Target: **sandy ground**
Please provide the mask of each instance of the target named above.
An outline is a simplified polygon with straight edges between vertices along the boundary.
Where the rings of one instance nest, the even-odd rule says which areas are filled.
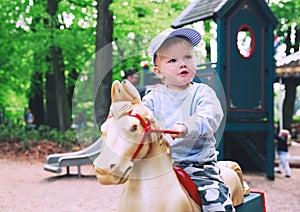
[[[62,212],[92,211],[107,212],[117,211],[118,204],[123,187],[122,186],[105,186],[98,184],[91,165],[83,166],[82,171],[83,177],[79,178],[75,175],[65,176],[65,169],[62,174],[58,175],[54,173],[47,172],[43,170],[43,163],[39,162],[28,162],[10,159],[6,159],[0,156],[0,201],[0,212],[45,212],[49,211]],[[267,211],[274,212],[291,212],[300,211],[300,200],[299,196],[300,184],[300,168],[292,168],[292,178],[286,178],[282,175],[276,174],[274,181],[268,180],[263,173],[245,173],[244,179],[249,185],[252,190],[264,191],[266,197]],[[300,155],[300,144],[293,148],[292,154],[296,154]],[[71,174],[77,174],[77,169],[72,167]]]
[[[83,177],[79,178],[77,176],[77,169],[71,169],[71,173],[75,175],[65,176],[65,171],[60,175],[43,170],[43,163],[34,162],[34,163],[15,161],[11,160],[0,159],[1,178],[0,185],[0,212],[48,212],[46,211],[64,212],[95,211],[104,212],[113,211],[117,211],[117,204],[119,200],[122,189],[122,186],[105,186],[98,184],[91,165],[83,166],[82,171]]]

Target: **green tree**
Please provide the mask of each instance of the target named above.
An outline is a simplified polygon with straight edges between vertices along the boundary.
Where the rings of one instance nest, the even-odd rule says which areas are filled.
[[[276,28],[276,32],[275,32],[280,38],[282,43],[286,44],[287,46],[286,52],[287,54],[288,55],[294,52],[299,51],[300,43],[300,19],[298,14],[300,13],[300,1],[298,0],[279,0],[281,1],[268,0],[269,4],[271,8],[271,9],[276,16],[279,21],[279,23],[277,27]]]
[[[282,43],[283,43],[287,46],[286,50],[286,54],[288,55],[297,51],[299,51],[300,43],[300,21],[299,17],[300,9],[300,0],[289,0],[273,1],[269,0],[269,5],[279,21],[279,23],[276,28],[275,32],[279,37]],[[293,77],[283,78],[283,82],[286,88],[286,93],[283,105],[283,128],[290,129],[293,118],[294,110],[294,106],[296,95],[296,87],[300,84],[300,80]]]
[[[1,54],[0,63],[0,105],[9,106],[31,107],[39,124],[47,124],[59,129],[64,130],[69,127],[70,123],[72,99],[76,80],[90,59],[107,44],[111,43],[112,53],[108,53],[106,63],[100,64],[101,58],[96,54],[95,73],[95,83],[94,94],[96,98],[94,107],[97,124],[101,124],[105,118],[110,102],[110,84],[113,79],[121,79],[121,71],[131,68],[141,69],[140,61],[150,61],[146,51],[152,37],[164,29],[170,27],[175,18],[191,3],[187,0],[132,0],[128,1],[120,0],[77,1],[65,0],[43,0],[39,1],[27,0],[18,1],[14,0],[3,0],[0,4],[1,12],[0,16],[1,20],[0,49]],[[295,42],[291,39],[288,51],[299,47],[299,19],[295,14],[299,14],[299,0],[291,1],[283,1],[279,4],[272,3],[268,3],[280,22],[275,32],[281,37],[281,41],[287,43],[293,30],[296,30]],[[113,69],[100,80],[98,74],[109,68]],[[79,108],[83,108],[85,104],[81,104]],[[210,23],[205,23],[206,28]],[[99,87],[100,82],[103,88]]]
[[[93,50],[95,37],[90,35],[95,31],[94,25],[95,19],[93,15],[95,12],[95,7],[91,1],[85,4],[76,4],[71,1],[40,1],[36,2],[23,0],[25,1],[4,1],[0,5],[4,12],[3,17],[7,25],[8,33],[4,33],[1,42],[7,46],[1,50],[4,55],[8,55],[3,52],[8,51],[13,54],[3,60],[3,64],[1,64],[1,72],[5,73],[6,78],[4,85],[6,84],[8,92],[3,92],[0,94],[1,98],[5,99],[6,93],[16,93],[16,96],[23,96],[28,98],[29,102],[28,106],[32,108],[37,120],[37,124],[47,124],[53,127],[63,130],[69,127],[71,110],[68,105],[71,105],[72,93],[74,89],[74,85],[78,75],[85,63],[93,54]],[[5,106],[10,106],[11,102],[7,101],[2,103]],[[24,101],[15,104],[20,104],[25,107],[27,105]]]
[[[134,0],[128,1],[118,0],[114,0],[110,6],[110,8],[113,13],[114,28],[113,35],[113,40],[117,49],[118,50],[113,52],[113,63],[114,67],[113,72],[113,79],[121,79],[121,70],[134,69],[141,70],[140,61],[151,61],[147,54],[147,50],[150,40],[159,32],[170,27],[175,18],[188,6],[190,2],[186,0],[176,0],[170,1],[162,0]]]

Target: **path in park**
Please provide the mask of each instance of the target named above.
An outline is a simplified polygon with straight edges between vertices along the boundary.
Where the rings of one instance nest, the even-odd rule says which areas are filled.
[[[123,186],[105,186],[98,184],[91,165],[83,166],[82,171],[84,177],[78,179],[76,176],[68,177],[64,177],[43,170],[43,163],[36,161],[30,162],[26,162],[21,159],[7,159],[0,155],[0,171],[1,175],[0,186],[0,212],[25,212],[29,211],[36,212],[45,212],[49,211],[64,212],[94,211],[105,212],[116,212]],[[267,206],[267,211],[286,212],[300,211],[300,192],[299,188],[300,182],[300,168],[292,168],[292,176],[289,180],[282,175],[276,174],[275,180],[271,181],[266,178],[264,173],[245,173],[245,180],[249,185],[252,190],[265,191]],[[300,155],[300,147],[298,144],[293,150],[292,154],[296,154]],[[75,174],[77,170],[72,168],[70,172]]]

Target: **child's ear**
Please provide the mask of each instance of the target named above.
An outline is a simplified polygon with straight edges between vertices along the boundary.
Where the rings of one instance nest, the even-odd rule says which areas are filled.
[[[154,66],[153,69],[154,74],[159,78],[162,79],[163,77],[163,76],[159,68],[160,67]]]

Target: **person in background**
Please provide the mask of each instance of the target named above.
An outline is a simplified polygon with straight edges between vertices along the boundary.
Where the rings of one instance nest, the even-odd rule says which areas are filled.
[[[279,164],[276,173],[281,174],[283,169],[285,170],[285,177],[290,178],[291,176],[291,174],[289,162],[289,156],[290,156],[288,151],[289,143],[291,136],[289,131],[285,129],[281,129],[279,133],[275,138],[277,142],[277,151],[279,159]]]
[[[126,79],[130,82],[135,85],[138,83],[139,79],[138,74],[138,70],[134,69],[130,69],[126,71],[124,76],[123,79]]]
[[[138,70],[134,69],[130,69],[126,71],[124,76],[123,79],[123,80],[125,79],[132,83],[137,89],[140,94],[141,98],[145,95],[146,88],[144,87],[146,86],[140,86],[139,83]]]
[[[34,126],[34,121],[35,119],[33,114],[30,108],[28,108],[24,118],[25,119],[26,129],[27,130],[31,130]]]
[[[85,118],[83,114],[84,113],[79,113],[77,120],[78,124],[77,122],[77,128],[78,130],[82,130],[84,126]]]

